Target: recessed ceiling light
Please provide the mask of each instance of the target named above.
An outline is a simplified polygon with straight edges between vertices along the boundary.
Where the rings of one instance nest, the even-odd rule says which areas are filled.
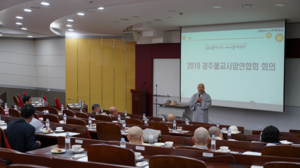
[[[30,35],[27,37],[31,38],[34,37]]]
[[[97,9],[101,10],[104,10],[104,7],[100,7]]]
[[[65,25],[68,27],[72,27],[72,25],[70,24]]]
[[[168,12],[176,12],[176,10],[168,10]]]
[[[134,18],[139,18],[139,16],[131,16]]]
[[[71,19],[67,19],[68,22],[73,22],[75,21]]]
[[[83,13],[77,13],[78,15],[82,16],[86,15]]]
[[[128,21],[130,19],[124,18],[120,18],[120,20]]]
[[[23,30],[27,30],[27,28],[22,27],[21,29]]]
[[[47,2],[41,2],[41,4],[45,6],[49,6],[50,4]]]
[[[220,6],[214,6],[211,8],[218,9],[223,8]]]
[[[68,31],[75,31],[72,29],[68,29]]]
[[[30,9],[24,9],[25,12],[32,12],[32,10]]]
[[[155,21],[161,21],[161,19],[155,19]]]
[[[16,22],[17,25],[22,25],[22,23],[20,22]]]
[[[121,23],[118,21],[113,21],[116,23]]]
[[[249,5],[243,4],[245,5],[240,5],[240,7],[247,8],[252,8],[253,6],[254,5]]]
[[[282,7],[286,5],[283,4],[276,4],[273,6]]]
[[[1,37],[3,35],[1,34],[0,34]]]
[[[16,16],[17,19],[23,19],[23,17],[21,16]]]

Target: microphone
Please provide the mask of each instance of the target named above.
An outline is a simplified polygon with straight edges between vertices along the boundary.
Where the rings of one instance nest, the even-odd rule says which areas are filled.
[[[7,160],[0,159],[0,161],[8,165],[12,164],[11,163],[11,161]]]
[[[61,126],[65,128],[70,129],[74,132],[77,130],[74,128],[68,127],[64,125],[60,125],[62,124],[58,125]],[[53,131],[54,129],[54,125],[57,125],[59,123],[53,123],[52,128]]]
[[[218,155],[220,156],[206,157],[201,157],[195,158],[201,160],[202,159],[206,159],[207,157],[207,159],[211,158],[215,158],[228,157],[228,156],[233,158],[234,162],[233,165],[236,165],[232,167],[237,167],[236,164],[236,160],[234,156],[232,155]],[[243,167],[245,166],[240,166]]]
[[[193,141],[192,138],[189,138],[187,137],[182,139],[182,144],[181,142],[180,146],[191,146],[189,145],[184,144],[184,140],[189,140]]]
[[[141,91],[142,89],[142,87],[147,83],[145,82],[144,82],[140,89]]]
[[[241,138],[241,142],[243,139],[243,137],[249,137],[255,140],[261,140],[258,138],[252,137],[247,135],[243,135]]]

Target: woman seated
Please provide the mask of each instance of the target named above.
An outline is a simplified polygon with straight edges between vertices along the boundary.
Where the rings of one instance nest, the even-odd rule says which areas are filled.
[[[275,127],[271,125],[266,127],[265,127],[262,133],[261,137],[261,141],[264,142],[268,142],[267,146],[280,144],[279,142],[280,138],[280,134],[279,130]]]

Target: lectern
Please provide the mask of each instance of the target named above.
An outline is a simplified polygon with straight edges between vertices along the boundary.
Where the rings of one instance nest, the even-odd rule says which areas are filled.
[[[131,89],[132,97],[132,114],[135,114],[142,115],[144,112],[147,116],[147,91],[141,90],[137,90]]]

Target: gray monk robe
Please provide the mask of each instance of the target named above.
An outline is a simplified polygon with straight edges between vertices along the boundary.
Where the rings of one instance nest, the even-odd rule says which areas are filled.
[[[211,105],[211,97],[204,91],[202,95],[200,95],[200,96],[202,100],[201,104],[200,102],[195,103],[197,102],[196,101],[199,96],[200,92],[197,93],[193,95],[189,103],[190,105],[190,109],[195,112],[193,112],[193,116],[192,121],[195,122],[199,122],[208,123],[208,109]]]

